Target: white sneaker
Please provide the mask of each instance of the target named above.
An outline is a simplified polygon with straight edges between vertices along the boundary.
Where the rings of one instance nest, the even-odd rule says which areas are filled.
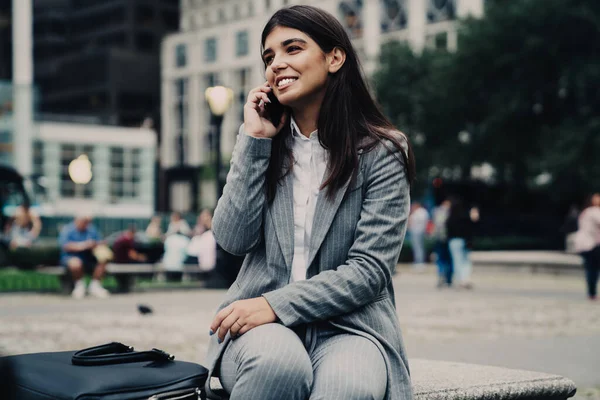
[[[75,283],[74,288],[71,294],[71,296],[75,299],[81,299],[85,297],[86,291],[85,282],[84,284],[83,280],[80,280]]]
[[[98,281],[92,281],[89,286],[88,289],[89,294],[94,297],[99,298],[106,298],[110,296],[110,293],[104,288],[101,285]]]

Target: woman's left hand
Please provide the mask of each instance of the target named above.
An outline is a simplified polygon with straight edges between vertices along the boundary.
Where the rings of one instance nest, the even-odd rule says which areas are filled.
[[[215,317],[210,327],[212,333],[217,333],[220,342],[222,342],[229,331],[232,338],[243,334],[251,329],[264,324],[275,322],[277,317],[266,299],[262,297],[236,301],[221,310]]]

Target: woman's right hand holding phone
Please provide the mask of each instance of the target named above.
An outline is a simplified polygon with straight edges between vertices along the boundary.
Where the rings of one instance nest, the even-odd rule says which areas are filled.
[[[267,94],[273,89],[266,83],[261,86],[253,89],[249,93],[246,104],[244,106],[244,129],[246,133],[252,136],[260,138],[272,138],[280,132],[287,120],[287,113],[283,113],[280,122],[277,127],[269,120],[267,107],[271,102]]]

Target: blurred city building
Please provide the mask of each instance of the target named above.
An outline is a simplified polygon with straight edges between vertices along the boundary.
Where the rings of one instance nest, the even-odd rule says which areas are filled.
[[[231,154],[239,126],[242,121],[243,107],[248,91],[264,82],[264,68],[259,53],[261,32],[267,20],[277,8],[294,4],[312,4],[325,9],[339,17],[351,36],[368,75],[375,71],[381,44],[391,40],[407,41],[417,52],[426,47],[455,49],[457,45],[457,28],[456,19],[470,15],[479,17],[483,14],[484,0],[324,0],[317,1],[257,0],[225,0],[218,2],[199,0],[181,0],[180,32],[166,37],[161,47],[161,96],[162,138],[160,148],[162,166],[165,178],[161,202],[167,208],[185,212],[215,205],[215,184],[202,179],[212,162],[215,149],[210,134],[210,111],[204,95],[206,88],[218,84],[232,88],[235,94],[233,104],[224,117],[221,143],[225,161]]]
[[[11,43],[12,39],[11,24],[12,0],[0,0],[0,80],[12,80],[12,48]]]
[[[33,0],[33,34],[34,80],[40,90],[40,111],[45,114],[44,119],[56,119],[53,114],[83,115],[93,117],[100,123],[124,126],[140,126],[146,117],[158,118],[160,89],[159,76],[159,46],[163,35],[178,30],[179,0],[142,1],[120,0]]]
[[[44,217],[74,215],[83,209],[95,215],[109,217],[148,218],[154,213],[154,207],[156,134],[152,129],[123,127],[93,124],[84,118],[63,116],[63,122],[33,121],[29,145],[32,149],[31,174],[27,175],[28,188],[34,205]],[[0,164],[15,165],[14,144],[15,124],[11,108],[1,108],[1,104],[12,104],[13,85],[6,81],[0,81]],[[68,167],[83,154],[92,163],[89,171],[79,171],[84,174],[92,172],[88,183],[76,183]],[[34,91],[34,99],[38,97]]]
[[[45,216],[73,215],[83,210],[107,217],[150,217],[155,209],[157,146],[158,139],[154,121],[159,121],[159,45],[164,34],[177,29],[179,22],[179,0],[130,1],[125,0],[0,0],[0,149],[0,162],[12,165],[31,183],[35,201]],[[76,182],[69,170],[69,165],[83,156],[91,163],[89,182]],[[13,57],[3,57],[6,52]]]

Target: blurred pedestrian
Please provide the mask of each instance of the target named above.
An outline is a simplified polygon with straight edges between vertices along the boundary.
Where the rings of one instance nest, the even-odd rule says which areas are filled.
[[[177,230],[166,237],[164,244],[163,266],[166,271],[166,276],[168,281],[181,281],[185,259],[187,258],[187,250],[190,240],[188,236],[179,230]]]
[[[196,223],[193,230],[193,237],[198,236],[211,229],[213,212],[209,209],[203,209],[197,218]]]
[[[449,248],[447,231],[446,227],[446,223],[450,212],[451,204],[450,200],[446,199],[433,211],[433,219],[434,227],[433,238],[435,241],[435,246],[436,262],[438,269],[438,288],[446,286],[450,287],[452,285],[453,267],[452,260]]]
[[[600,193],[594,193],[589,199],[579,217],[578,222],[579,229],[576,233],[574,241],[575,250],[582,255],[584,264],[587,286],[587,293],[590,300],[595,301],[597,298],[597,285],[599,277],[600,267]]]
[[[9,243],[11,249],[30,247],[37,238],[41,230],[42,226],[41,220],[38,214],[34,212],[31,208],[26,205],[22,205],[17,207],[16,207],[14,216],[9,233]]]
[[[472,263],[470,258],[470,254],[474,232],[474,221],[479,219],[479,211],[474,208],[467,212],[461,199],[457,198],[451,200],[450,210],[446,224],[448,243],[451,256],[455,280],[459,288],[472,289],[471,275],[472,273]]]
[[[114,241],[112,248],[114,255],[113,259],[115,263],[137,263],[146,261],[147,257],[135,249],[135,235],[136,231],[135,226],[131,225]]]
[[[425,267],[426,256],[425,241],[426,228],[430,217],[428,212],[420,203],[416,202],[412,206],[408,221],[408,230],[411,247],[413,254],[413,268],[418,271],[423,271]]]
[[[166,236],[176,233],[184,235],[189,237],[192,232],[190,227],[186,220],[182,218],[181,214],[178,212],[173,212],[171,215],[169,224],[167,229]]]
[[[73,298],[80,299],[84,297],[86,293],[86,289],[83,277],[85,273],[92,275],[92,279],[89,285],[88,290],[90,295],[95,297],[104,298],[109,296],[109,292],[103,288],[101,282],[105,274],[106,260],[98,261],[93,253],[94,249],[101,244],[101,238],[95,227],[91,225],[92,217],[87,214],[82,214],[75,217],[73,222],[63,227],[60,233],[59,239],[59,243],[61,250],[61,265],[68,269],[74,282],[74,288],[72,294]]]
[[[569,253],[575,252],[574,247],[575,246],[574,242],[577,230],[578,230],[578,221],[580,213],[580,210],[577,205],[571,205],[563,223],[560,230],[565,236],[565,251]]]
[[[146,229],[145,234],[149,241],[153,242],[162,241],[163,235],[161,225],[162,220],[161,216],[155,215],[151,219]]]
[[[194,235],[189,244],[187,250],[188,255],[197,257],[199,268],[201,272],[210,272],[215,268],[217,255],[217,244],[212,231],[212,214],[210,210],[203,210],[199,217],[198,221],[203,229],[201,233]],[[200,231],[198,224],[195,228],[195,232]]]

